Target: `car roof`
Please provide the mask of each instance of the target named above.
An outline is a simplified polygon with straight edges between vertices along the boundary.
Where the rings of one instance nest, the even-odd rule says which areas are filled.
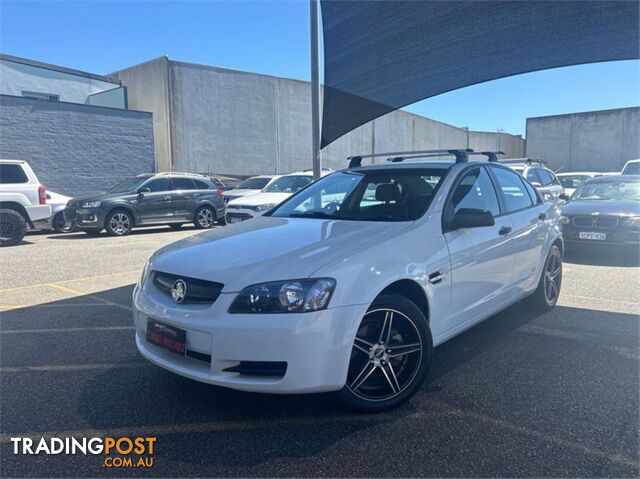
[[[626,164],[637,163],[639,163],[640,162],[640,158],[636,159],[633,159],[626,162]]]
[[[640,182],[640,175],[609,175],[607,176],[601,176],[593,178],[584,183],[590,184],[597,183],[625,182],[634,182],[632,183]]]
[[[0,163],[11,164],[21,164],[26,163],[26,160],[7,159],[0,159]]]

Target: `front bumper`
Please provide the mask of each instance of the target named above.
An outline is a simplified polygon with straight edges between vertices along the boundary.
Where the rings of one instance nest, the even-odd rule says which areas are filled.
[[[340,390],[345,383],[355,330],[366,310],[366,305],[339,307],[311,313],[295,314],[229,314],[227,310],[237,293],[222,293],[213,305],[178,305],[166,294],[147,284],[144,291],[137,287],[133,297],[137,348],[143,356],[155,364],[177,374],[205,383],[247,391],[277,393],[305,393]],[[146,330],[148,317],[186,331],[187,356],[178,355],[146,341]],[[224,371],[246,361],[286,363],[286,372],[279,376],[261,376]]]
[[[65,223],[70,224],[74,227],[80,229],[102,229],[104,226],[105,212],[98,208],[79,208],[71,206],[67,206],[64,210],[64,215]]]

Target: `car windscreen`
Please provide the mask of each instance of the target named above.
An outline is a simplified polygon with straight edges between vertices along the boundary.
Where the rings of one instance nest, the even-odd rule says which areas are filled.
[[[587,182],[581,185],[571,197],[571,201],[578,200],[631,200],[640,201],[640,181],[623,181],[607,182],[599,181],[597,182]]]
[[[286,201],[269,215],[276,217],[296,217],[361,221],[414,221],[425,213],[433,197],[435,190],[446,173],[445,169],[430,169],[408,170],[403,169],[394,171],[374,170],[369,172],[353,171],[334,173],[319,180],[300,193]]]
[[[134,178],[129,178],[119,183],[108,190],[109,192],[116,193],[124,193],[134,191],[138,189],[149,177],[132,177]]]
[[[294,193],[300,190],[306,186],[312,181],[312,177],[307,175],[301,175],[299,176],[294,175],[290,176],[284,176],[276,180],[263,190],[264,192],[279,193]]]
[[[235,187],[237,189],[263,189],[267,184],[271,178],[261,177],[256,177],[254,178],[249,178],[245,180]]]
[[[559,176],[557,177],[564,189],[565,188],[572,188],[574,189],[579,187],[583,183],[591,177],[587,175],[565,175],[563,176]]]
[[[635,162],[637,163],[628,163],[624,169],[623,174],[628,175],[636,175],[640,174],[640,162]]]

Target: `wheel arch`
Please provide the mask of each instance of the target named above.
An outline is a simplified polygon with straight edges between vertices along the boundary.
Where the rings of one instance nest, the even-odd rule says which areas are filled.
[[[203,206],[207,206],[210,207],[213,211],[214,217],[214,221],[218,221],[218,217],[217,210],[215,204],[211,201],[207,199],[198,202],[193,212],[193,216],[194,222],[196,219],[196,215],[199,209],[203,207]]]
[[[30,227],[33,228],[34,226],[24,206],[17,202],[9,201],[0,201],[0,209],[9,209],[14,210],[21,214],[21,215]]]
[[[398,294],[410,300],[423,312],[428,323],[430,323],[429,304],[425,290],[419,283],[411,279],[399,279],[388,285],[376,295],[376,298],[383,294],[392,293]]]
[[[104,216],[104,223],[103,227],[107,228],[106,227],[107,219],[114,211],[119,210],[123,210],[130,214],[132,218],[132,227],[136,225],[136,216],[134,210],[130,206],[125,204],[118,203],[109,206]]]

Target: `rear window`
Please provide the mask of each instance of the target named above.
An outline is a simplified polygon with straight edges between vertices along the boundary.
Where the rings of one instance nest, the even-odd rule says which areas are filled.
[[[19,164],[0,164],[0,184],[20,184],[27,183],[28,179],[25,173],[22,168]]]
[[[624,169],[623,174],[628,175],[635,175],[640,174],[640,162],[635,162],[637,163],[629,163]]]
[[[201,180],[193,179],[193,181],[195,184],[197,189],[210,189],[210,185],[206,183],[207,182]]]

